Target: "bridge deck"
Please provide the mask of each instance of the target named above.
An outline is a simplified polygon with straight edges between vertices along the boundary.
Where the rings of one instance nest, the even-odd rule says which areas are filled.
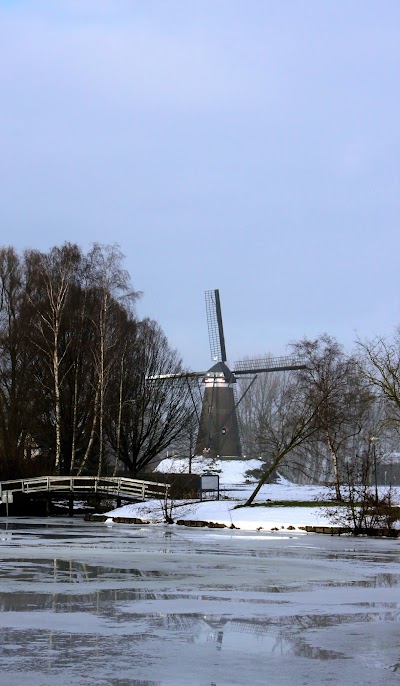
[[[87,477],[67,476],[63,477],[51,476],[45,476],[26,479],[19,479],[0,482],[0,500],[6,503],[9,499],[9,494],[20,492],[25,494],[52,493],[60,493],[82,495],[100,494],[134,500],[160,497],[164,497],[168,491],[170,484],[146,481],[122,477]]]

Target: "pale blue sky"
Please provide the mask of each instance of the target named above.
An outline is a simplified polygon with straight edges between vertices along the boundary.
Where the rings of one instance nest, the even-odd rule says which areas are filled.
[[[203,293],[208,288],[220,288],[229,361],[266,352],[282,354],[290,341],[328,331],[350,350],[356,337],[390,333],[400,322],[400,280],[399,276],[400,154],[399,146],[400,2],[394,0],[23,0],[0,2],[0,198],[1,244],[44,249],[67,240],[79,243],[86,251],[94,241],[120,244],[135,288],[145,292],[137,311],[157,319],[190,368],[207,368],[210,363]]]

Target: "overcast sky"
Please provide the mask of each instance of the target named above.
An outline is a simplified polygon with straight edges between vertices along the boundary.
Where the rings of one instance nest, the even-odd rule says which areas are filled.
[[[400,322],[399,228],[400,136],[400,1],[387,0],[0,0],[0,215],[2,244],[45,250],[66,241],[77,242],[86,252],[93,242],[120,244],[135,288],[144,292],[137,313],[157,319],[189,368],[202,369],[211,366],[203,295],[206,289],[220,288],[228,360],[265,353],[283,354],[291,341],[328,332],[351,351],[355,338],[390,334]]]

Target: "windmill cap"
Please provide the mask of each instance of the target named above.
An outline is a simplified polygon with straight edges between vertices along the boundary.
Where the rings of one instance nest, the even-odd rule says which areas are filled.
[[[205,378],[224,378],[225,381],[229,383],[235,383],[236,379],[234,375],[224,362],[220,361],[212,367],[206,372]]]

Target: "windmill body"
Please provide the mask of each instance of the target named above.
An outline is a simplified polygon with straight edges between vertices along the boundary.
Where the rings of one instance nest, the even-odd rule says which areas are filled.
[[[205,375],[203,380],[205,386],[195,453],[199,455],[204,454],[210,457],[238,457],[242,454],[238,421],[236,411],[236,401],[232,384],[237,381],[224,362],[217,362]]]

